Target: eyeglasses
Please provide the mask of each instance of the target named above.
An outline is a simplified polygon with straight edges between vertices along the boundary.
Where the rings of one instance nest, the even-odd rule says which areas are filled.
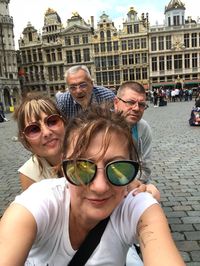
[[[112,185],[119,186],[124,186],[128,184],[133,181],[136,176],[138,172],[139,166],[138,162],[133,161],[129,160],[121,160],[113,161],[109,163],[103,168],[98,168],[96,164],[93,161],[85,159],[79,159],[77,160],[65,160],[62,162],[62,166],[64,174],[68,181],[74,185],[78,186],[82,185],[86,185],[92,182],[94,179],[97,173],[97,169],[105,169],[107,179]]]
[[[34,122],[25,127],[23,133],[27,138],[34,139],[39,137],[41,133],[41,127],[40,123],[36,122]],[[61,116],[57,114],[52,114],[44,119],[44,123],[49,129],[53,130],[59,127],[63,124],[63,121]]]
[[[69,85],[69,89],[72,90],[76,90],[77,88],[84,89],[88,87],[88,84],[85,82],[78,84]]]
[[[147,106],[146,102],[132,100],[128,101],[121,99],[123,98],[117,97],[120,101],[124,102],[127,106],[128,107],[132,107],[136,105],[137,103],[139,107],[139,109],[143,109],[144,110],[148,108],[148,104]]]

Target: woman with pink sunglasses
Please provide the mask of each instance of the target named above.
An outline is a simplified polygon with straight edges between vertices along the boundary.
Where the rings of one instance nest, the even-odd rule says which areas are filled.
[[[24,147],[32,153],[31,157],[23,166],[19,168],[21,186],[23,190],[27,189],[32,183],[37,182],[43,179],[59,177],[60,173],[56,171],[56,166],[61,162],[61,152],[64,135],[65,132],[66,122],[53,100],[45,96],[37,94],[29,94],[15,111],[14,118],[17,122],[19,132],[18,133],[18,137]]]

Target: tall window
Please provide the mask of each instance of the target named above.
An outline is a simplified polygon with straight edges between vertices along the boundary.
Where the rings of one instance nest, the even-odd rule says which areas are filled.
[[[134,24],[134,33],[139,33],[139,24]]]
[[[132,34],[133,32],[133,30],[132,25],[127,25],[127,32],[128,34]]]
[[[107,58],[108,68],[111,69],[113,68],[113,60],[112,56],[108,56]]]
[[[107,65],[106,58],[107,57],[103,56],[101,58],[101,62],[102,70],[105,70]]]
[[[80,36],[76,35],[74,36],[73,37],[74,45],[78,45],[79,43],[79,37]]]
[[[127,59],[127,55],[122,55],[122,63],[123,65],[127,65],[128,63]]]
[[[189,42],[189,33],[185,34],[184,35],[184,45],[187,49],[188,48],[190,47]]]
[[[113,43],[113,47],[114,51],[118,51],[119,49],[118,41],[114,41]]]
[[[180,54],[178,55],[174,55],[174,68],[175,70],[183,68],[182,67],[182,55]]]
[[[115,73],[115,80],[118,85],[120,82],[120,71],[115,71],[114,75]]]
[[[62,59],[62,53],[61,48],[58,48],[57,51],[57,57],[60,62]]]
[[[180,20],[179,16],[173,16],[173,25],[176,26],[180,25]]]
[[[157,57],[152,57],[152,71],[157,71]]]
[[[137,53],[135,55],[135,64],[140,64],[140,55],[141,54]]]
[[[81,53],[80,49],[76,50],[75,51],[75,62],[80,63],[81,61]]]
[[[127,44],[126,40],[123,40],[121,43],[123,52],[125,50],[127,50]]]
[[[100,44],[101,52],[105,52],[106,51],[105,44],[106,43],[102,43]]]
[[[141,38],[141,48],[143,49],[147,48],[147,39],[145,38]]]
[[[128,71],[129,70],[125,69],[123,71],[123,80],[125,81],[129,80],[128,75]]]
[[[36,49],[33,49],[33,61],[37,61],[37,56]]]
[[[147,68],[142,68],[142,79],[147,79]]]
[[[110,71],[109,73],[108,71],[109,83],[112,84],[114,83],[114,76],[112,71]]]
[[[190,54],[185,54],[184,57],[185,68],[188,68],[186,69],[190,68]]]
[[[157,39],[156,37],[152,37],[151,40],[151,49],[152,51],[156,51],[157,49],[157,41],[156,43]]]
[[[90,61],[90,51],[87,47],[86,49],[83,49],[83,60],[84,62],[89,61]]]
[[[71,45],[71,37],[70,36],[66,36],[65,39],[65,44],[67,45]]]
[[[103,41],[104,41],[104,32],[102,30],[100,33],[100,40]]]
[[[66,51],[66,62],[69,63],[73,63],[73,59],[72,52],[70,49],[70,51]]]
[[[96,74],[96,78],[97,84],[101,84],[101,72],[97,72]]]
[[[94,44],[94,52],[97,53],[99,52],[99,44]]]
[[[87,44],[88,42],[88,36],[89,35],[85,34],[82,36],[82,40],[83,44]]]
[[[135,49],[140,49],[140,39],[135,39],[134,41],[135,45]]]
[[[101,62],[99,57],[96,57],[95,60],[95,66],[97,71],[99,71],[101,66]]]
[[[159,50],[164,50],[164,37],[163,36],[159,36],[158,39],[159,46]]]
[[[164,71],[165,68],[164,63],[164,56],[159,56],[159,69],[160,71]]]
[[[120,56],[116,55],[114,57],[114,63],[115,67],[119,67],[119,57]]]
[[[167,70],[172,70],[172,56],[171,55],[167,55],[166,60],[166,66]]]
[[[136,80],[141,80],[141,69],[140,68],[136,68]]]
[[[197,53],[192,53],[192,67],[195,68],[197,67]]]
[[[170,50],[171,48],[171,35],[167,35],[166,38],[166,50]]]
[[[107,40],[111,40],[111,31],[109,30],[107,30]]]
[[[107,50],[108,52],[112,51],[112,43],[111,42],[107,42]]]
[[[133,40],[131,39],[132,40],[128,40],[128,50],[133,50],[134,46],[133,48]]]
[[[147,53],[142,53],[142,64],[146,64],[147,62]]]
[[[129,54],[129,65],[135,64],[134,63],[134,55],[133,54]]]
[[[134,69],[132,68],[129,70],[130,80],[135,80],[135,76]]]
[[[192,39],[192,47],[197,47],[197,33],[192,33],[191,37]]]
[[[108,80],[107,76],[107,72],[102,72],[102,76],[103,84],[107,84]]]

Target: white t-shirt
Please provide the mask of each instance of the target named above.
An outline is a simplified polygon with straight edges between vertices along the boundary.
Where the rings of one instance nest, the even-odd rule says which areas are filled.
[[[27,266],[37,265],[38,266],[66,266],[72,258],[76,251],[71,246],[69,235],[69,214],[70,196],[65,178],[61,178],[59,179],[48,179],[34,184],[16,198],[14,202],[22,205],[28,209],[31,212],[35,219],[37,224],[37,236],[25,264]],[[125,265],[127,251],[132,244],[137,242],[136,229],[138,221],[141,216],[146,209],[157,202],[149,193],[140,193],[134,197],[130,192],[129,194],[112,213],[109,221],[99,244],[86,263],[87,266],[98,265],[103,265],[108,266],[112,265],[119,266]]]
[[[18,170],[18,171],[36,182],[38,182],[44,179],[53,178],[57,178],[57,176],[54,172],[54,170],[52,166],[43,158],[41,158],[41,162],[44,170],[43,169],[42,176],[40,169],[37,157],[33,155],[30,159],[25,162]]]

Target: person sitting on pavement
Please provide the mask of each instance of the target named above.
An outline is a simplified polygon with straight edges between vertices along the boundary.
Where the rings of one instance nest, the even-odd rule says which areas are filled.
[[[112,111],[108,108],[97,106],[84,112],[79,116],[71,119],[66,129],[66,134],[64,138],[62,168],[66,178],[48,179],[34,184],[27,190],[17,197],[4,214],[0,223],[0,266],[16,264],[14,266],[29,265],[51,265],[67,266],[91,230],[103,220],[107,219],[107,225],[96,248],[84,265],[125,265],[126,255],[130,245],[139,241],[145,265],[162,266],[185,266],[172,238],[165,215],[157,201],[148,193],[141,193],[135,196],[131,192],[125,197],[128,184],[135,178],[140,167],[136,148],[133,141],[129,126],[121,113]]]
[[[189,125],[192,126],[200,126],[200,100],[198,100],[195,102],[195,106],[192,109],[189,121]]]
[[[77,65],[70,68],[66,71],[65,76],[66,82],[68,89],[65,93],[58,95],[56,99],[58,107],[64,115],[68,118],[74,117],[81,111],[88,108],[92,104],[90,103],[95,103],[99,104],[103,102],[112,102],[115,96],[113,91],[104,87],[94,86],[89,70],[85,65]]]
[[[146,95],[144,87],[140,83],[133,81],[129,81],[122,84],[118,90],[117,95],[114,100],[114,107],[115,111],[122,111],[127,121],[131,127],[132,134],[135,141],[136,141],[137,147],[141,161],[142,173],[140,180],[144,183],[148,183],[150,179],[151,171],[151,162],[152,140],[152,136],[151,129],[149,125],[142,117],[145,110],[148,106],[146,102]]]
[[[27,150],[31,151],[32,155],[30,159],[25,164],[19,168],[21,186],[23,190],[27,189],[31,184],[46,178],[53,178],[58,176],[55,171],[55,166],[59,164],[61,159],[61,153],[66,123],[66,119],[61,114],[54,101],[47,97],[37,94],[29,94],[15,110],[14,114],[14,118],[17,122],[18,128],[18,138]]]

